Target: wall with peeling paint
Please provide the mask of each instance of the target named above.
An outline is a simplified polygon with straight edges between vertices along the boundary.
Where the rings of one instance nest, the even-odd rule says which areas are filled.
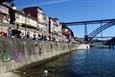
[[[31,64],[32,63],[38,62],[39,61],[44,60],[48,58],[50,58],[54,56],[59,55],[63,53],[64,53],[77,49],[77,46],[79,46],[75,44],[61,43],[54,42],[48,41],[39,41],[28,39],[24,40],[26,39],[12,39],[4,38],[0,38],[0,73],[3,73],[14,70],[20,67]]]

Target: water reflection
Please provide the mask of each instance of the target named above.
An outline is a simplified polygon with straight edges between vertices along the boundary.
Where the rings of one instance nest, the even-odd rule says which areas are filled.
[[[46,69],[47,67],[48,72],[48,76],[46,77],[115,77],[115,52],[114,50],[104,49],[93,48],[89,50],[78,50],[74,52],[67,55],[58,57],[58,59],[56,59],[45,64],[41,66],[38,66],[23,70],[23,72],[21,69],[20,73],[17,73],[23,77],[45,77],[43,70],[44,72],[44,65]]]

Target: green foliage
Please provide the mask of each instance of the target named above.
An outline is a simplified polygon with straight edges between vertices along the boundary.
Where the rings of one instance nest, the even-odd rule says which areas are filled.
[[[15,0],[0,0],[0,4],[5,3],[3,2],[7,2],[10,3],[14,1]]]
[[[10,3],[14,1],[12,0],[6,0],[6,2]]]
[[[11,6],[16,6],[16,4],[15,3],[11,3]]]

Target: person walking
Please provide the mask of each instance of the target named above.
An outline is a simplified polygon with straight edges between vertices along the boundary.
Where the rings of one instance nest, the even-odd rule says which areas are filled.
[[[8,28],[8,32],[7,36],[10,38],[12,38],[12,32],[10,27]]]

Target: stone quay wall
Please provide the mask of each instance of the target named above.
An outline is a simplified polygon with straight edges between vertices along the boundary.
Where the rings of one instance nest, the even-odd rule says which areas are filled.
[[[45,60],[46,59],[51,58],[58,55],[62,55],[61,54],[69,52],[73,50],[76,50],[78,45],[77,44],[67,43],[61,43],[49,41],[43,41],[27,39],[6,38],[0,38],[0,72],[1,74],[4,73],[14,70],[27,65],[41,61]]]

